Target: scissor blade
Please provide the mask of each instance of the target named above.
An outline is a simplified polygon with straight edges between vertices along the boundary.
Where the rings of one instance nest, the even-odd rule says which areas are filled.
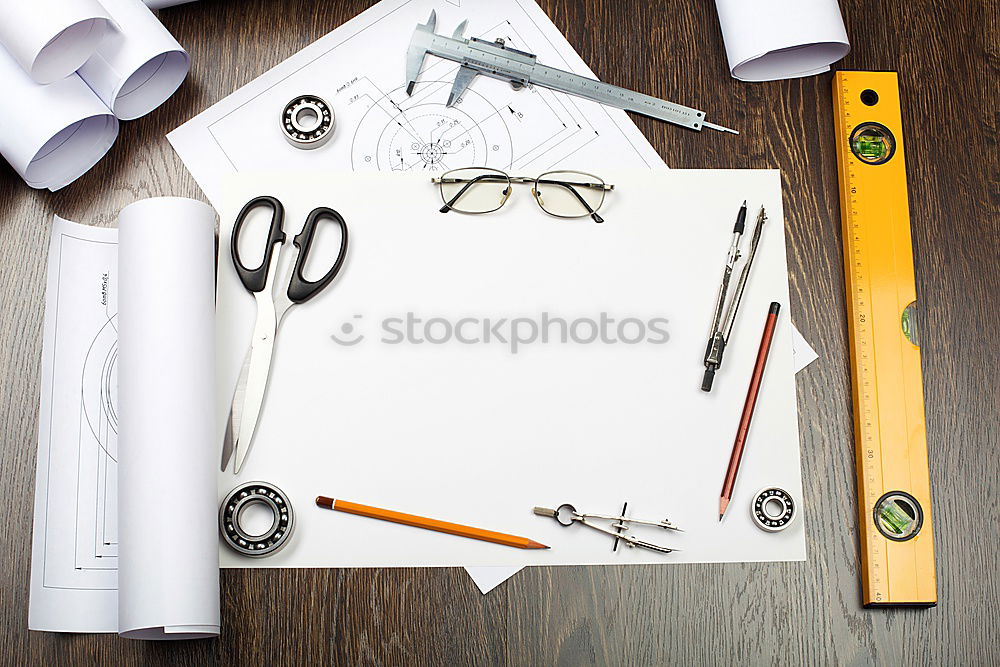
[[[235,449],[235,438],[233,434],[233,413],[231,408],[230,412],[227,417],[226,428],[224,436],[221,461],[220,470],[225,473]]]
[[[225,471],[228,467],[230,461],[235,450],[235,444],[238,434],[236,429],[243,402],[251,358],[251,349],[248,348],[235,388],[234,394],[226,420],[226,426],[223,443],[221,466],[221,471]]]
[[[235,473],[239,473],[245,461],[253,441],[266,389],[270,368],[276,330],[274,303],[269,296],[263,297],[257,292],[258,312],[250,353],[250,361],[242,413],[239,420],[239,428],[235,440]]]

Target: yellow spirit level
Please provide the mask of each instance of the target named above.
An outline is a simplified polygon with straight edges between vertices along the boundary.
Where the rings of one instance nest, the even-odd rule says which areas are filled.
[[[914,272],[898,83],[895,72],[845,72],[834,75],[833,90],[848,316],[850,331],[863,596],[865,606],[933,606],[937,602],[928,464]]]

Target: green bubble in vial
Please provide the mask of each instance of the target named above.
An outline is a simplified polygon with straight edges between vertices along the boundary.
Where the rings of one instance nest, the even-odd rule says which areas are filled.
[[[855,139],[853,148],[856,154],[864,159],[872,161],[882,159],[889,150],[883,137],[865,133]]]
[[[901,327],[905,337],[915,346],[920,346],[917,305],[916,302],[911,302],[904,310],[901,317]]]
[[[879,510],[879,517],[885,527],[896,534],[901,535],[905,534],[910,528],[915,520],[907,514],[896,502],[886,502]]]

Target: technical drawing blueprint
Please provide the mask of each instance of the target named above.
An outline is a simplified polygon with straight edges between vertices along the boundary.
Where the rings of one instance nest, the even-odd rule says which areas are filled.
[[[116,511],[117,485],[117,315],[110,315],[111,303],[105,309],[106,322],[92,339],[83,368],[81,386],[81,452],[90,450],[91,456],[81,457],[81,481],[97,479],[94,486],[81,485],[78,491],[78,526],[88,528],[80,531],[81,536],[94,534],[94,541],[79,540],[77,544],[77,564],[89,563],[91,567],[99,569],[113,569],[108,560],[117,558],[117,515]],[[97,508],[95,512],[89,511],[92,506]]]
[[[202,408],[215,393],[214,374],[204,371],[214,360],[215,212],[205,203],[171,196],[136,201],[119,213],[120,230],[77,224],[54,216],[49,244],[42,353],[28,629],[57,632],[115,632],[133,638],[189,638],[218,635],[217,507],[211,413]],[[166,546],[163,535],[183,536],[183,549]]]
[[[530,85],[518,90],[503,82],[479,76],[453,108],[445,106],[458,64],[429,56],[412,95],[405,92],[405,54],[414,28],[436,10],[441,31],[449,31],[468,18],[467,35],[491,40],[500,39],[513,48],[536,54],[541,63],[587,76],[595,76],[534,0],[385,0],[330,33],[170,133],[167,137],[212,203],[219,206],[223,177],[234,172],[265,169],[419,170],[433,173],[466,166],[489,166],[532,177],[558,166],[600,173],[601,167],[663,167],[664,163],[625,112],[579,98]],[[301,94],[317,95],[327,101],[335,113],[334,137],[318,150],[302,150],[287,144],[278,123],[286,102]]]
[[[29,626],[35,629],[59,629],[72,626],[78,632],[117,632],[117,301],[115,273],[117,269],[117,230],[84,226],[56,218],[52,229],[47,290],[36,485],[35,516],[33,540]],[[91,612],[81,617],[80,608]]]

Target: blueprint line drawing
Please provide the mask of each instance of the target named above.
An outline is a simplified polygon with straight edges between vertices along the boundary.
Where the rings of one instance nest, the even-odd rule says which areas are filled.
[[[468,34],[489,41],[501,39],[512,48],[536,54],[541,63],[589,77],[595,76],[537,4],[530,0],[383,0],[171,132],[167,137],[211,202],[220,206],[226,175],[261,169],[418,171],[431,173],[472,166],[486,166],[533,177],[557,167],[597,172],[603,167],[663,168],[662,160],[625,112],[530,84],[518,90],[504,82],[478,76],[451,108],[445,105],[459,64],[429,55],[412,95],[405,94],[405,54],[415,27],[435,11],[442,26],[456,26],[468,19]],[[288,100],[305,92],[324,99],[335,113],[336,125],[332,139],[318,151],[303,151],[286,144],[277,121]]]
[[[407,95],[402,85],[385,94],[367,75],[345,83],[339,91],[362,91],[349,96],[348,104],[366,103],[370,105],[359,122],[353,139],[351,154],[353,169],[445,171],[462,166],[478,165],[507,169],[534,168],[540,172],[547,170],[599,139],[600,134],[589,121],[572,96],[529,85],[520,91],[490,81],[491,92],[503,92],[491,102],[478,90],[470,87],[452,108],[446,102],[458,69],[458,64],[436,58],[433,63],[425,68],[412,95]],[[510,21],[504,21],[477,36],[482,39],[502,39],[514,48],[531,51]]]
[[[46,345],[52,350],[43,363],[43,405],[36,485],[44,485],[43,507],[36,507],[35,541],[42,540],[42,549],[32,549],[42,556],[40,584],[42,588],[100,591],[114,591],[117,586],[117,308],[114,275],[117,269],[116,230],[89,228],[58,220],[53,225],[53,246],[50,252],[50,280],[46,319]]]
[[[80,470],[78,490],[78,505],[76,552],[77,556],[76,566],[81,569],[113,569],[117,551],[117,516],[115,512],[117,491],[117,361],[118,357],[117,334],[117,315],[111,315],[93,338],[88,350],[81,377],[81,420],[84,426],[80,434]],[[85,472],[85,454],[88,450],[91,454],[90,468]],[[93,519],[88,515],[93,506]],[[93,487],[85,482],[94,480]]]
[[[374,168],[383,171],[399,171],[417,169],[428,171],[447,171],[455,165],[501,164],[508,167],[513,160],[513,142],[500,110],[478,92],[470,91],[460,104],[449,109],[438,99],[447,96],[451,84],[448,80],[419,83],[412,98],[405,95],[405,88],[401,86],[373,101],[358,126],[352,146],[352,169],[357,170]]]

